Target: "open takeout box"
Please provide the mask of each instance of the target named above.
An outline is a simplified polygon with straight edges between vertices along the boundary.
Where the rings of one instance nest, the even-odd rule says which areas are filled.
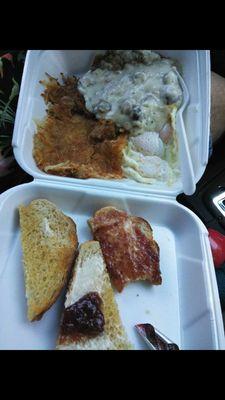
[[[137,334],[134,328],[135,324],[149,322],[171,339],[182,349],[225,349],[223,324],[217,286],[207,230],[195,214],[176,202],[176,196],[183,191],[181,179],[171,187],[161,184],[147,185],[126,179],[119,181],[92,179],[85,180],[49,175],[39,170],[36,166],[32,156],[33,136],[36,128],[34,120],[44,117],[46,107],[41,96],[43,88],[38,81],[44,78],[46,72],[55,77],[60,77],[61,71],[66,75],[81,74],[88,69],[96,51],[92,50],[71,50],[43,51],[28,51],[25,63],[13,136],[13,146],[16,159],[23,169],[35,178],[33,182],[12,188],[0,196],[0,233],[1,237],[0,256],[1,260],[0,275],[0,349],[54,349],[59,327],[59,322],[64,300],[65,292],[39,322],[29,323],[26,317],[26,304],[20,239],[18,205],[22,203],[27,204],[35,198],[45,198],[53,202],[75,221],[77,225],[79,243],[92,238],[87,221],[97,209],[107,205],[112,205],[148,220],[153,228],[154,236],[160,247],[160,266],[163,282],[161,286],[152,286],[145,282],[136,282],[128,285],[121,294],[115,293],[122,320],[131,341],[136,349],[147,349],[145,345]],[[183,115],[196,183],[201,177],[208,162],[208,151],[210,108],[210,56],[208,51],[186,50],[157,50],[160,54],[177,59],[182,64],[182,73],[190,94],[190,102]]]

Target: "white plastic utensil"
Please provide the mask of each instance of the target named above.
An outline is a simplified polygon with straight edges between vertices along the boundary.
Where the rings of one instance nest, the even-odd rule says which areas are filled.
[[[195,192],[196,188],[193,166],[186,134],[186,130],[184,124],[183,117],[183,113],[189,102],[189,93],[186,85],[183,79],[177,70],[178,69],[174,69],[174,70],[178,77],[179,82],[182,88],[183,94],[183,102],[177,114],[176,121],[177,127],[176,131],[178,132],[179,138],[179,148],[180,164],[182,179],[183,188],[183,192],[187,195],[191,195]]]

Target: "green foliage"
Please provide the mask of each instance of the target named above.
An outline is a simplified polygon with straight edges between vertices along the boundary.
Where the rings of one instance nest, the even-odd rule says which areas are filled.
[[[5,102],[2,100],[0,100],[0,128],[5,126],[6,123],[10,123],[13,124],[15,116],[15,112],[13,110],[10,106],[11,103],[16,96],[18,96],[19,92],[19,86],[15,79],[13,78],[12,77],[13,85],[9,98],[7,102]]]

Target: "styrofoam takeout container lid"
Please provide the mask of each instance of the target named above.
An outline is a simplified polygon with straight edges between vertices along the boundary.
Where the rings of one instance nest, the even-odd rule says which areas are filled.
[[[88,69],[96,51],[92,50],[71,50],[43,51],[28,51],[25,63],[14,130],[13,143],[15,157],[23,169],[34,177],[34,181],[11,189],[0,196],[0,234],[2,238],[0,250],[1,265],[0,270],[0,349],[54,349],[65,292],[43,317],[41,321],[29,323],[26,317],[26,304],[19,227],[18,204],[27,204],[35,198],[45,198],[53,202],[77,223],[79,243],[92,238],[86,222],[98,208],[108,205],[113,205],[130,213],[144,218],[152,225],[155,238],[160,248],[160,266],[164,283],[160,286],[152,286],[145,282],[136,282],[128,285],[121,294],[115,294],[122,320],[129,336],[136,349],[145,349],[145,345],[135,332],[134,325],[141,322],[150,322],[183,349],[225,349],[223,323],[215,274],[207,230],[197,216],[176,202],[176,195],[182,191],[181,181],[169,188],[164,185],[144,185],[130,180],[114,181],[95,179],[84,180],[48,175],[38,169],[32,157],[33,135],[36,129],[34,120],[44,118],[46,106],[41,96],[43,89],[38,80],[45,78],[45,72],[59,78],[61,71],[66,75],[81,74]],[[166,50],[159,50],[160,54],[177,59],[182,65],[184,78],[190,94],[190,102],[184,114],[184,118],[194,170],[196,182],[201,178],[208,160],[209,119],[210,113],[210,60],[208,51]]]
[[[76,74],[80,75],[88,70],[97,51],[93,50],[52,50],[44,51],[28,51],[25,63],[23,76],[15,123],[13,138],[13,145],[15,157],[22,168],[31,175],[39,179],[49,179],[49,175],[38,169],[32,155],[33,141],[33,136],[36,130],[35,120],[43,118],[46,114],[46,106],[42,97],[43,87],[39,81],[46,77],[46,72],[54,77],[59,77],[62,71],[66,76]],[[175,59],[182,67],[182,74],[190,95],[190,102],[182,115],[184,120],[191,157],[194,171],[195,183],[201,178],[208,161],[209,135],[210,109],[210,57],[208,51],[194,50],[157,50],[161,55]],[[81,186],[100,187],[145,194],[151,193],[174,197],[183,191],[181,178],[169,188],[164,182],[151,185],[136,182],[130,179],[116,180],[89,179],[85,180],[70,178],[50,175],[50,179],[57,182],[72,183]],[[179,131],[177,135],[179,140]]]

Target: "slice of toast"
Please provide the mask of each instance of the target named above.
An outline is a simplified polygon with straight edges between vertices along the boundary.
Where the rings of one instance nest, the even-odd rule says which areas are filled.
[[[92,231],[94,239],[100,242],[101,247],[110,277],[113,284],[120,293],[127,283],[139,280],[148,280],[151,284],[160,285],[162,281],[159,263],[159,247],[153,238],[153,232],[149,223],[142,218],[128,215],[126,212],[119,210],[114,207],[104,207],[96,212],[93,218],[89,219],[88,223]]]
[[[106,268],[104,260],[99,243],[96,241],[88,241],[80,245],[79,254],[76,260],[75,266],[66,297],[65,305],[61,322],[59,335],[56,348],[59,350],[119,350],[132,349],[132,345],[128,341],[127,336],[121,322],[116,302],[114,298],[114,294]],[[101,309],[105,323],[103,331],[91,336],[86,333],[80,332],[76,329],[71,332],[65,332],[63,321],[65,321],[65,314],[67,309],[78,302],[86,295],[94,292],[98,294],[102,302]]]
[[[72,219],[62,213],[54,204],[47,200],[43,199],[35,199],[27,206],[20,205],[19,210],[23,256],[23,261],[27,302],[28,311],[27,316],[29,321],[39,320],[42,316],[55,302],[68,279],[68,276],[75,259],[78,243],[76,231],[76,226]]]

